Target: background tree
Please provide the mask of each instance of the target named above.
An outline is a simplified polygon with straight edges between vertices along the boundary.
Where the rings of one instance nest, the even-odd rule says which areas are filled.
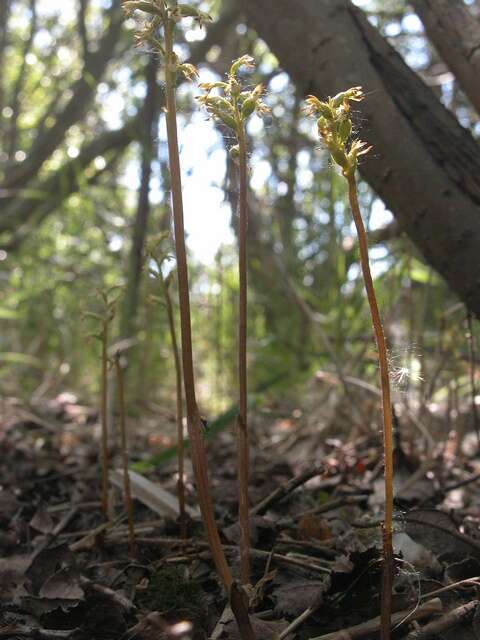
[[[180,31],[182,58],[200,64],[202,80],[222,80],[233,59],[247,52],[259,60],[259,71],[247,78],[252,85],[265,81],[272,118],[253,118],[249,132],[256,140],[250,160],[249,281],[249,365],[253,389],[284,372],[283,392],[293,395],[311,389],[306,383],[319,368],[340,376],[376,376],[354,238],[346,204],[345,187],[324,156],[313,151],[314,131],[302,115],[303,99],[310,91],[324,97],[348,86],[362,83],[368,95],[356,124],[375,151],[360,167],[366,182],[360,184],[361,208],[368,213],[373,269],[393,353],[399,369],[414,369],[420,377],[409,381],[409,402],[437,399],[446,404],[468,389],[469,355],[461,320],[466,313],[459,299],[478,312],[478,135],[480,130],[469,80],[476,64],[475,31],[479,11],[477,2],[450,2],[448,25],[431,30],[438,4],[423,2],[414,7],[403,0],[311,1],[216,1],[200,3],[215,19],[203,33],[188,24]],[[118,5],[84,0],[48,6],[35,0],[9,0],[0,6],[0,59],[5,70],[0,79],[0,199],[0,273],[3,297],[0,306],[0,379],[3,391],[37,398],[68,385],[88,395],[98,390],[94,346],[85,349],[81,310],[90,306],[94,289],[130,282],[134,301],[123,317],[136,320],[126,333],[136,336],[139,345],[130,355],[128,394],[142,402],[142,389],[152,408],[175,392],[166,319],[148,307],[149,279],[137,277],[145,234],[169,227],[162,80],[158,75],[156,105],[159,126],[148,127],[146,68],[153,88],[153,63],[142,50],[130,50],[132,24],[123,25]],[[206,262],[192,254],[192,303],[200,402],[205,412],[228,408],[232,402],[236,381],[234,332],[238,287],[232,238],[225,231]],[[203,228],[191,221],[191,247],[203,233],[206,245],[229,214],[235,234],[237,203],[236,171],[227,154],[232,142],[225,127],[210,125],[192,108],[197,89],[179,86],[180,140],[193,158],[184,157],[187,216],[191,210],[187,191],[196,189]],[[450,50],[452,29],[461,30],[461,54]],[[343,400],[352,408],[357,391],[350,389]],[[208,165],[211,175],[200,178],[199,165]],[[201,153],[189,145],[194,130]],[[142,216],[149,209],[149,230]]]
[[[480,240],[480,220],[478,216],[480,200],[480,156],[477,145],[471,135],[369,22],[366,16],[348,0],[317,2],[313,0],[298,0],[294,3],[263,0],[259,3],[246,1],[246,9],[250,20],[278,56],[280,63],[290,74],[302,93],[335,94],[345,86],[364,85],[371,94],[365,113],[370,143],[375,147],[377,157],[361,166],[362,174],[398,219],[402,227],[419,248],[427,260],[447,281],[452,288],[474,313],[480,314],[480,266],[476,257]],[[453,41],[464,52],[462,72],[457,78],[460,86],[471,96],[477,54],[471,32],[477,24],[462,5],[457,12],[463,19],[464,30],[452,41],[454,21],[448,31],[435,30],[435,43],[451,68],[460,68],[453,59]],[[431,3],[418,2],[424,10],[420,14],[428,22],[430,34],[433,16],[426,8]],[[282,17],[275,21],[268,19],[275,10]],[[451,5],[449,12],[456,14]]]

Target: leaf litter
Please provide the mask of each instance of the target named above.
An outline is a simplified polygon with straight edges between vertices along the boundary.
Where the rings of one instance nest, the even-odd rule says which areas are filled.
[[[18,402],[1,427],[0,453],[3,460],[0,497],[0,637],[147,640],[155,638],[214,639],[234,640],[240,636],[214,569],[198,513],[191,468],[187,468],[187,495],[190,513],[188,539],[182,539],[175,517],[175,463],[166,461],[135,477],[139,488],[135,502],[136,551],[130,556],[120,481],[112,483],[113,511],[107,523],[102,515],[99,499],[98,445],[92,437],[97,417],[93,409],[80,405],[73,394],[64,394],[32,412],[22,409]],[[253,451],[251,487],[251,523],[253,586],[250,596],[251,623],[257,638],[330,639],[376,637],[379,627],[381,562],[382,453],[378,436],[353,430],[346,440],[325,438],[312,450],[315,431],[291,415],[305,415],[286,406],[274,410],[285,415],[273,419],[266,410],[254,416],[257,445]],[[479,638],[480,530],[479,462],[473,455],[460,465],[444,458],[447,447],[419,453],[397,443],[396,485],[398,494],[395,539],[396,561],[393,600],[397,638]],[[226,429],[217,434],[209,449],[214,501],[225,550],[237,579],[239,571],[235,454],[232,433]],[[138,421],[132,454],[136,461],[155,456],[152,435],[156,421]],[[448,507],[453,492],[459,508]]]

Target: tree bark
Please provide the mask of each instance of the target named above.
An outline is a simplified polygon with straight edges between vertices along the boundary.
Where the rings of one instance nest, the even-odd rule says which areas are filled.
[[[469,99],[479,114],[480,112],[480,24],[469,11],[461,0],[412,0],[413,7],[423,24],[427,35],[446,64],[455,76],[458,83]]]
[[[367,20],[364,14],[348,0],[243,0],[249,21],[270,47],[301,92],[325,97],[355,85],[363,85],[368,97],[362,104],[361,134],[375,149],[360,167],[362,175],[390,209],[430,264],[443,276],[450,286],[476,316],[480,317],[480,177],[480,151],[474,139],[441,104],[432,92]]]

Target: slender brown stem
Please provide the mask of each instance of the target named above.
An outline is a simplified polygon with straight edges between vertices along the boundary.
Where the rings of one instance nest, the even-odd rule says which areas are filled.
[[[108,356],[107,352],[108,346],[108,320],[103,321],[101,338],[102,350],[102,365],[101,388],[101,463],[102,485],[101,503],[104,515],[108,518],[109,512],[109,501],[108,494],[109,490],[108,477],[109,462],[108,447],[107,405],[108,387]]]
[[[133,504],[131,492],[129,472],[129,460],[127,436],[126,421],[124,376],[120,360],[120,352],[115,353],[115,367],[118,390],[118,399],[119,417],[121,437],[121,444],[123,471],[124,487],[124,499],[127,516],[129,539],[129,545],[130,555],[133,557],[135,553],[135,536],[133,516]]]
[[[237,421],[238,443],[238,469],[239,503],[241,580],[243,584],[250,584],[250,543],[249,520],[249,498],[248,494],[249,476],[249,449],[247,415],[247,233],[248,217],[247,194],[247,153],[244,127],[243,123],[238,126],[239,160],[239,314],[238,337],[238,366],[239,388],[239,412]]]
[[[191,447],[192,463],[201,513],[214,563],[228,593],[233,611],[243,640],[256,640],[248,615],[248,605],[238,594],[221,542],[215,519],[213,504],[209,488],[206,451],[203,436],[203,428],[196,400],[194,378],[188,271],[185,241],[181,174],[179,158],[176,113],[176,61],[173,50],[173,33],[174,23],[168,17],[164,21],[165,38],[166,86],[166,118],[175,238],[181,333],[181,342],[183,373],[188,430]]]
[[[391,603],[393,560],[392,535],[393,503],[393,431],[391,405],[390,383],[386,342],[382,326],[372,278],[369,263],[367,235],[362,219],[358,201],[356,180],[354,174],[350,173],[346,175],[348,182],[350,203],[359,241],[360,259],[371,316],[378,352],[382,396],[383,418],[385,501],[385,509],[383,527],[383,544],[384,556],[382,586],[381,617],[381,640],[389,640],[391,623]]]
[[[180,514],[179,518],[181,537],[186,539],[187,535],[187,522],[185,508],[184,464],[183,411],[182,371],[176,331],[172,303],[169,290],[160,269],[159,273],[165,302],[173,353],[176,378],[176,414],[177,436],[177,456],[178,470],[177,493],[178,497]]]
[[[166,118],[172,197],[177,265],[183,371],[188,430],[191,443],[192,463],[196,481],[198,496],[203,519],[216,568],[227,590],[230,591],[233,579],[223,551],[214,515],[213,505],[208,485],[207,462],[203,436],[203,430],[195,395],[188,272],[184,227],[183,205],[176,116],[176,64],[173,51],[173,23],[168,18],[165,22],[166,73]]]

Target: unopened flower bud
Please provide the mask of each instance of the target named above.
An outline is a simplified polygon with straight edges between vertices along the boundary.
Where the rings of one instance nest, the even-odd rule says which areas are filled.
[[[254,97],[252,96],[245,100],[242,106],[241,115],[243,119],[247,119],[255,110],[256,105],[256,101]]]
[[[352,130],[352,125],[351,120],[348,118],[341,121],[338,126],[338,133],[342,142],[345,143],[349,138],[351,134]]]
[[[233,61],[229,74],[231,76],[235,76],[238,72],[241,67],[244,67],[248,69],[252,69],[255,67],[254,62],[254,58],[249,55],[245,55]]]
[[[145,0],[127,0],[122,3],[123,10],[124,9],[128,15],[132,14],[134,10],[139,10],[150,14],[157,15],[161,15],[160,10],[152,3]]]
[[[343,148],[338,146],[333,146],[329,149],[331,155],[335,162],[345,170],[349,168],[349,161],[345,152]]]

